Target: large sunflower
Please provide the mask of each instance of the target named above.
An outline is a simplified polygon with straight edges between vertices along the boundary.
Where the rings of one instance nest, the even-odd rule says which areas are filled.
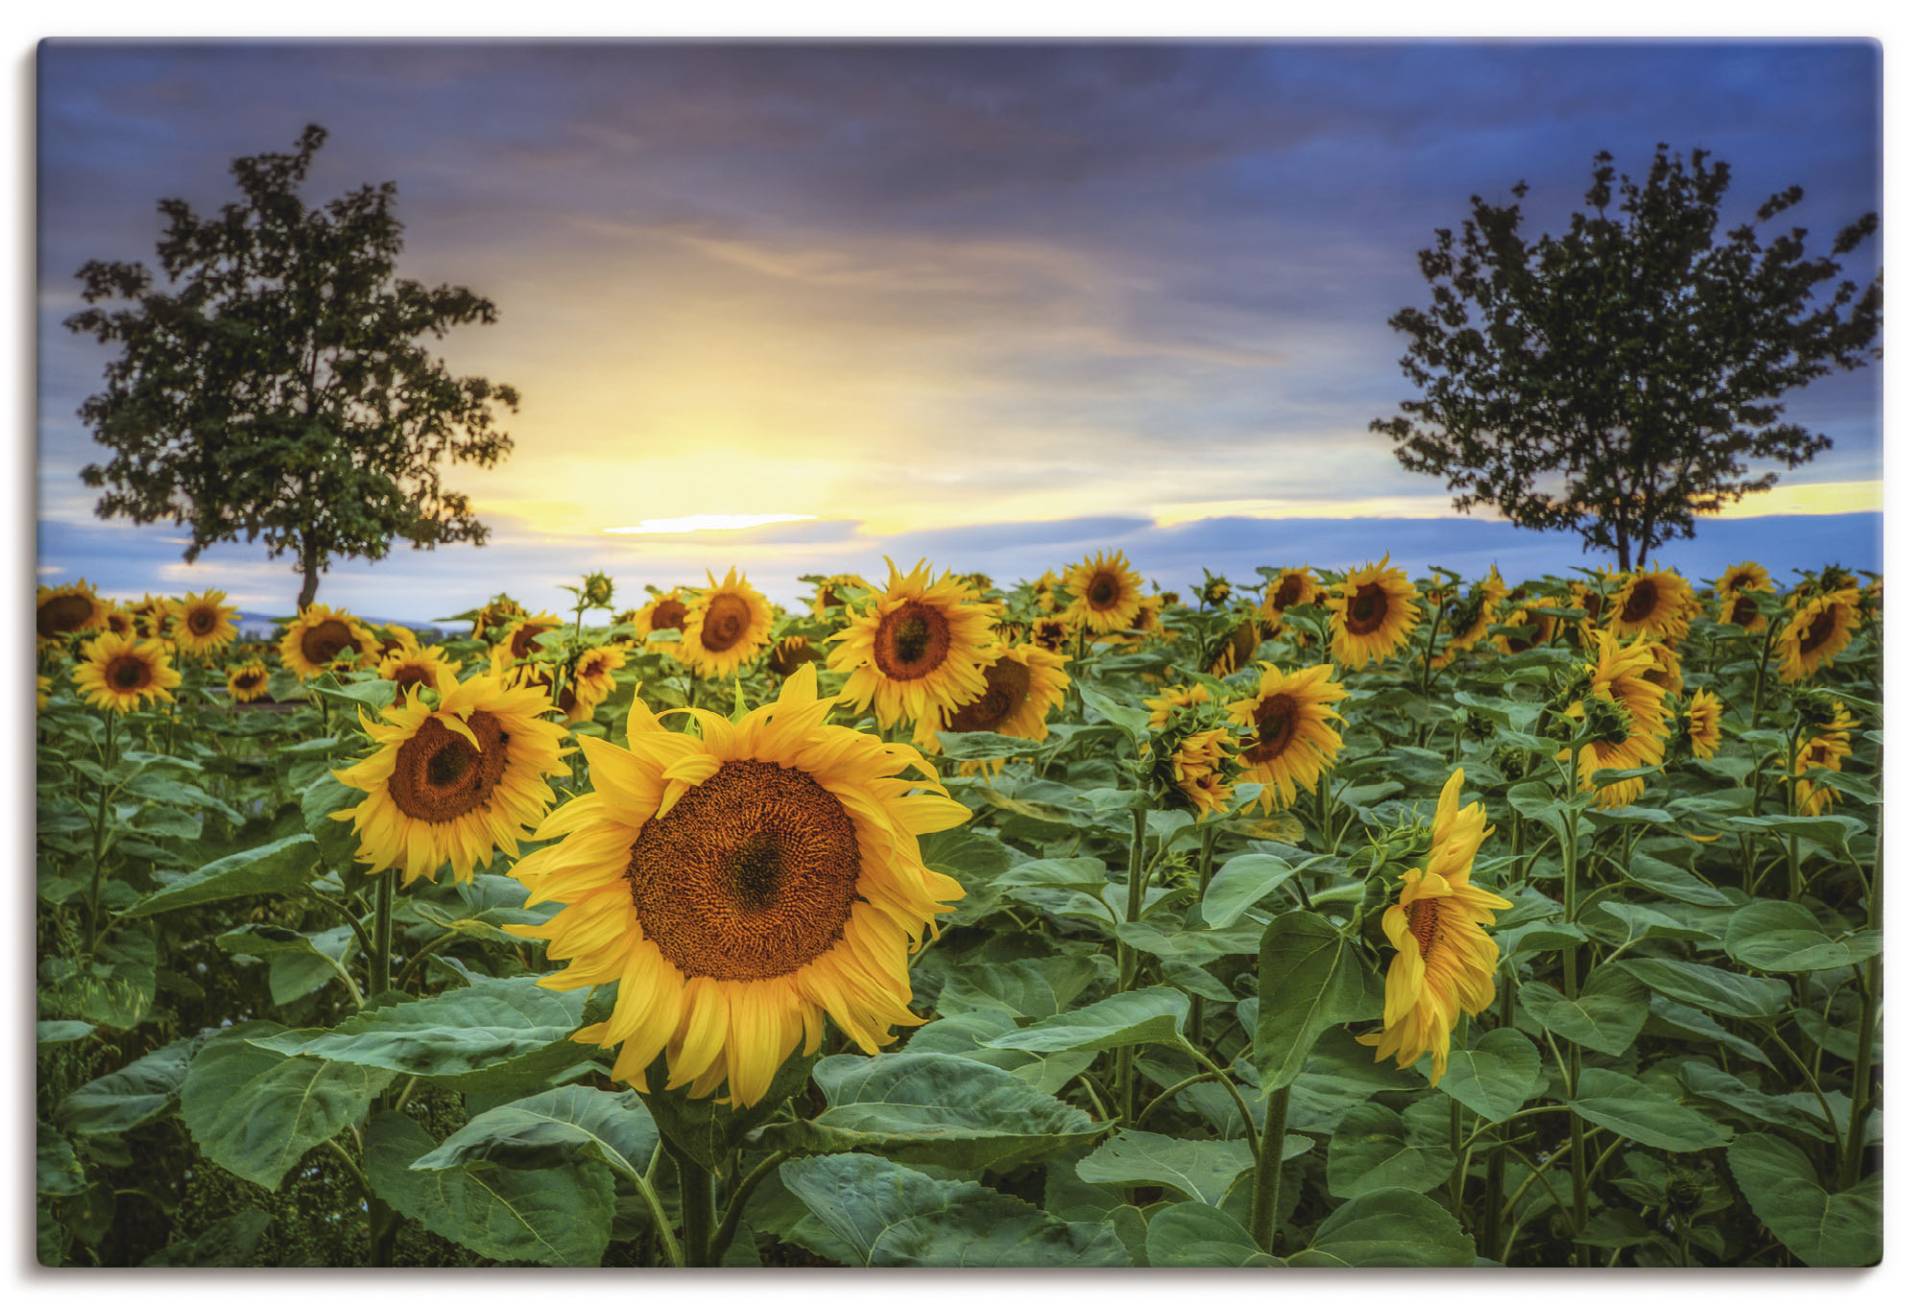
[[[622,618],[623,622],[633,624],[637,640],[644,643],[652,633],[662,630],[681,631],[685,629],[688,606],[688,593],[677,586],[669,590],[656,594],[642,607]]]
[[[609,1019],[580,1030],[577,1039],[619,1050],[611,1076],[645,1091],[647,1066],[665,1053],[668,1086],[705,1098],[724,1086],[734,1108],[750,1107],[763,1097],[778,1067],[801,1045],[809,1054],[819,1043],[826,1014],[869,1055],[893,1040],[892,1027],[923,1022],[910,1011],[908,960],[963,888],[922,864],[916,836],[963,824],[968,811],[947,797],[916,750],[825,721],[834,702],[818,699],[815,668],[808,664],[788,678],[777,700],[734,722],[696,709],[700,736],[672,731],[638,700],[628,716],[626,747],[582,736],[594,790],[555,810],[536,835],[559,840],[523,858],[511,873],[530,888],[529,906],[558,900],[564,908],[543,924],[509,926],[518,935],[547,939],[549,958],[568,965],[540,982],[560,990],[617,982],[619,992]]]
[[[81,697],[91,706],[123,713],[173,699],[171,690],[181,684],[181,675],[173,668],[167,643],[156,639],[137,640],[106,632],[88,641],[71,677]]]
[[[709,587],[694,594],[688,603],[682,637],[674,646],[677,657],[702,678],[724,677],[745,668],[769,642],[773,619],[772,608],[764,596],[730,568],[724,580],[716,582],[709,571]]]
[[[264,661],[256,657],[245,662],[228,667],[226,671],[227,692],[231,700],[237,703],[247,703],[265,698],[269,691],[269,673]]]
[[[1331,648],[1334,656],[1349,668],[1360,668],[1375,660],[1384,660],[1395,654],[1411,635],[1421,618],[1415,588],[1400,568],[1389,566],[1390,557],[1383,556],[1380,562],[1351,570],[1345,575],[1330,600],[1332,623]]]
[[[1720,600],[1717,617],[1719,623],[1757,632],[1765,626],[1765,619],[1752,595],[1761,592],[1775,592],[1774,582],[1766,568],[1755,562],[1747,561],[1729,566],[1715,584],[1715,591]]]
[[[1672,639],[1684,635],[1697,606],[1690,584],[1674,570],[1657,568],[1637,572],[1627,577],[1613,595],[1609,631],[1617,638],[1632,638],[1643,634],[1655,639]]]
[[[1799,604],[1779,636],[1777,650],[1781,681],[1791,683],[1805,679],[1836,657],[1848,645],[1859,622],[1859,590],[1848,588],[1812,596]]]
[[[1653,645],[1643,640],[1624,646],[1606,631],[1598,631],[1588,669],[1590,696],[1611,707],[1614,718],[1599,722],[1606,732],[1581,747],[1577,763],[1582,787],[1592,790],[1592,776],[1602,769],[1632,769],[1661,764],[1670,730],[1666,690],[1653,680],[1657,672]],[[1645,790],[1644,777],[1612,782],[1598,792],[1596,802],[1603,807],[1627,806]],[[1575,702],[1568,713],[1576,722],[1586,721],[1585,702]]]
[[[1711,759],[1721,747],[1723,704],[1717,695],[1704,689],[1697,689],[1687,707],[1688,722],[1687,733],[1691,755],[1700,760]]]
[[[1065,658],[1030,644],[1004,647],[984,671],[985,692],[948,713],[941,727],[948,732],[992,732],[1011,737],[1039,740],[1047,738],[1047,715],[1064,702],[1069,679]]]
[[[1851,735],[1858,722],[1845,707],[1836,704],[1832,720],[1822,729],[1801,741],[1793,765],[1795,807],[1801,815],[1820,815],[1840,798],[1833,787],[1815,784],[1805,777],[1812,769],[1840,770],[1842,761],[1852,754]]]
[[[1110,554],[1103,552],[1087,557],[1066,571],[1064,584],[1069,600],[1066,617],[1095,634],[1119,632],[1130,628],[1139,612],[1143,594],[1142,581],[1120,550]]]
[[[40,586],[37,593],[36,608],[36,634],[40,640],[56,640],[71,634],[92,632],[107,628],[109,605],[100,598],[90,582],[82,580],[56,587]]]
[[[396,649],[385,656],[376,667],[379,676],[393,682],[397,692],[403,695],[410,690],[429,687],[444,694],[457,678],[456,668],[446,659],[444,650],[437,646],[418,646],[411,649]]]
[[[1322,595],[1321,587],[1313,571],[1306,567],[1293,567],[1280,570],[1270,579],[1264,591],[1259,613],[1269,635],[1277,635],[1287,628],[1283,618],[1286,612],[1296,606],[1313,604],[1319,601]]]
[[[1517,631],[1513,633],[1494,633],[1492,642],[1502,654],[1517,654],[1550,644],[1558,636],[1561,629],[1561,620],[1543,609],[1551,607],[1565,609],[1560,601],[1549,596],[1528,598],[1510,607],[1499,620],[1499,625]]]
[[[831,637],[828,668],[849,673],[841,698],[858,711],[871,706],[881,727],[890,727],[904,719],[937,725],[937,721],[988,691],[983,668],[993,659],[991,610],[972,600],[972,589],[950,574],[935,582],[925,561],[903,576],[889,559],[887,587]]]
[[[1494,923],[1494,911],[1510,908],[1512,903],[1469,882],[1476,852],[1489,833],[1482,804],[1458,807],[1465,771],[1456,768],[1436,801],[1430,849],[1423,867],[1405,871],[1400,899],[1383,914],[1382,929],[1397,952],[1388,969],[1382,1031],[1358,1037],[1360,1044],[1376,1047],[1375,1062],[1393,1056],[1398,1067],[1410,1068],[1424,1052],[1432,1054],[1429,1083],[1437,1083],[1447,1072],[1451,1034],[1462,1013],[1477,1014],[1492,1002],[1499,947],[1486,930]]]
[[[359,841],[357,857],[374,873],[400,867],[404,883],[434,876],[449,863],[456,881],[467,883],[497,848],[513,855],[555,799],[546,777],[564,773],[562,726],[542,718],[549,705],[546,693],[532,686],[508,687],[490,673],[452,685],[432,707],[417,693],[408,694],[373,721],[362,716],[363,726],[378,747],[369,757],[334,773],[339,782],[368,794],[359,805],[333,813],[336,819],[351,820]]]
[[[237,613],[237,607],[225,603],[226,593],[216,590],[209,590],[199,594],[189,593],[174,606],[170,623],[170,632],[179,649],[191,655],[204,656],[222,648],[237,639],[238,631],[232,619]]]
[[[1261,802],[1263,810],[1272,811],[1276,797],[1281,808],[1292,806],[1299,788],[1313,789],[1344,743],[1336,727],[1342,720],[1333,705],[1348,696],[1345,688],[1332,681],[1333,665],[1322,664],[1284,673],[1271,663],[1261,662],[1261,675],[1253,696],[1228,706],[1228,718],[1254,736],[1238,755],[1247,776],[1262,784]]]
[[[616,686],[614,675],[626,662],[626,652],[618,646],[603,646],[586,650],[578,659],[555,703],[569,721],[577,723],[591,719],[599,705],[611,697]]]
[[[357,662],[370,661],[377,647],[376,640],[355,617],[345,611],[317,603],[310,606],[288,624],[278,644],[279,655],[283,664],[302,680],[313,678],[326,671],[341,653],[353,651]]]

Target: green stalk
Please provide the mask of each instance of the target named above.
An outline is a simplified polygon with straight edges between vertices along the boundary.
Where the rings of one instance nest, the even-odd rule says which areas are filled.
[[[103,753],[103,777],[99,786],[93,833],[93,867],[88,899],[86,951],[91,955],[100,935],[100,898],[103,885],[107,811],[109,801],[110,777],[116,762],[116,713],[108,711],[105,721],[105,737]]]
[[[1573,1192],[1572,1233],[1576,1239],[1584,1233],[1587,1219],[1587,1190],[1588,1180],[1584,1120],[1576,1113],[1569,1111],[1569,1149]],[[1576,922],[1578,906],[1579,815],[1573,812],[1564,819],[1563,918],[1568,923]],[[1578,946],[1563,950],[1563,983],[1568,1000],[1577,1000],[1579,989]],[[1567,1088],[1570,1101],[1577,1095],[1582,1058],[1580,1045],[1574,1044],[1569,1047],[1570,1059],[1567,1075]],[[1567,789],[1570,801],[1575,796],[1581,743],[1577,741],[1570,754]],[[1576,1262],[1583,1267],[1591,1265],[1588,1246],[1577,1245]]]
[[[1283,1163],[1290,1088],[1283,1088],[1269,1098],[1265,1122],[1261,1134],[1255,1173],[1249,1229],[1256,1246],[1264,1253],[1271,1253],[1278,1222],[1278,1202]]]
[[[713,1192],[712,1175],[690,1156],[676,1147],[671,1150],[679,1174],[681,1191],[681,1212],[686,1264],[693,1267],[713,1266]]]
[[[372,936],[373,946],[368,955],[368,999],[376,999],[390,989],[394,880],[398,869],[389,869],[378,876],[375,889],[375,918]],[[396,1211],[368,1191],[370,1263],[377,1267],[391,1266],[393,1248],[399,1229],[399,1217]],[[384,1098],[376,1096],[369,1106],[369,1121],[389,1108]]]
[[[1138,922],[1144,893],[1144,854],[1146,835],[1146,795],[1143,791],[1136,794],[1132,812],[1132,833],[1129,851],[1126,922]],[[1134,1087],[1133,1047],[1123,1046],[1115,1049],[1116,1062],[1116,1110],[1122,1125],[1129,1125],[1133,1119]],[[1116,941],[1116,949],[1119,972],[1118,992],[1130,991],[1137,977],[1137,954],[1123,941]]]
[[[1198,898],[1203,901],[1210,885],[1214,864],[1214,851],[1217,828],[1212,822],[1201,825],[1201,844],[1197,866]],[[1204,1000],[1195,993],[1191,998],[1187,1034],[1190,1040],[1197,1042],[1202,1041]]]
[[[1507,1151],[1503,1143],[1506,1139],[1507,1123],[1494,1125],[1492,1132],[1493,1146],[1487,1159],[1485,1200],[1480,1241],[1484,1253],[1490,1253],[1500,1243],[1501,1221],[1501,1201],[1503,1196]],[[1497,1026],[1511,1026],[1513,1019],[1513,983],[1510,976],[1509,981],[1501,986]]]
[[[1871,1104],[1873,1079],[1872,1054],[1874,1028],[1878,1018],[1880,993],[1881,959],[1876,955],[1858,970],[1861,995],[1859,1032],[1856,1044],[1848,1132],[1843,1150],[1842,1188],[1851,1188],[1860,1178],[1864,1161],[1866,1117]],[[1876,838],[1874,874],[1869,886],[1867,902],[1867,926],[1871,929],[1881,928],[1880,882],[1883,856],[1882,846]]]

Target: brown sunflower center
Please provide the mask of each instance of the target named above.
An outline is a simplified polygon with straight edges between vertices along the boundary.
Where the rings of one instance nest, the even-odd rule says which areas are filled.
[[[1366,636],[1378,630],[1386,621],[1390,607],[1388,595],[1383,587],[1376,583],[1368,583],[1360,586],[1348,601],[1345,623],[1349,633],[1356,636]]]
[[[1282,578],[1273,590],[1271,601],[1274,609],[1281,612],[1301,603],[1304,586],[1302,578],[1296,575],[1289,575]]]
[[[1636,582],[1629,591],[1622,613],[1623,620],[1630,623],[1644,620],[1656,609],[1659,599],[1659,588],[1655,581],[1649,579]]]
[[[1255,710],[1253,723],[1258,736],[1258,742],[1243,753],[1246,760],[1256,764],[1270,760],[1283,754],[1298,728],[1299,702],[1282,692],[1261,701]]]
[[[1830,605],[1821,610],[1799,635],[1799,648],[1803,655],[1821,649],[1833,633],[1837,622],[1836,608]]]
[[[36,623],[38,634],[43,637],[51,637],[76,630],[92,616],[93,603],[82,594],[65,594],[50,599],[38,607]]]
[[[714,596],[708,603],[700,632],[700,640],[704,649],[712,653],[724,652],[742,641],[751,627],[752,613],[748,603],[737,594],[722,593]]]
[[[189,630],[197,636],[204,636],[212,632],[217,623],[217,613],[208,607],[196,607],[188,613],[186,622]]]
[[[1753,624],[1758,615],[1758,605],[1753,597],[1742,594],[1735,599],[1731,614],[1733,624],[1744,627]]]
[[[1105,611],[1117,605],[1121,594],[1121,586],[1118,576],[1108,571],[1099,571],[1094,574],[1088,584],[1086,591],[1087,602],[1090,608],[1096,611]]]
[[[255,670],[247,670],[237,675],[234,681],[235,688],[244,692],[250,692],[259,687],[264,680],[263,672]]]
[[[1027,698],[1031,685],[1031,672],[1028,666],[1008,655],[995,663],[985,671],[987,687],[983,696],[961,708],[953,717],[946,728],[952,732],[994,731],[1017,711]]]
[[[467,739],[444,726],[438,718],[428,717],[411,739],[399,747],[388,793],[405,815],[432,823],[449,822],[487,803],[504,775],[508,760],[509,734],[491,714],[476,709],[465,722],[480,744],[478,751]]]
[[[899,680],[918,679],[932,672],[945,663],[952,639],[948,621],[941,611],[924,603],[910,601],[881,618],[874,642],[874,663],[887,678]]]
[[[419,663],[410,663],[398,667],[393,674],[392,681],[400,693],[410,687],[432,685],[435,679],[427,665]]]
[[[1440,906],[1434,898],[1421,898],[1406,908],[1406,917],[1409,930],[1415,939],[1423,959],[1429,954],[1440,920]]]
[[[351,628],[342,620],[330,618],[315,624],[303,632],[300,639],[300,651],[307,661],[316,665],[327,665],[342,651],[355,642]]]
[[[661,601],[653,607],[649,620],[650,630],[672,629],[679,630],[684,628],[687,610],[685,602],[670,598]]]
[[[133,692],[146,688],[153,680],[153,668],[146,659],[132,655],[121,655],[113,658],[107,665],[104,672],[104,678],[113,688],[121,692]]]
[[[511,654],[515,659],[522,659],[530,655],[535,647],[535,640],[543,634],[559,627],[555,624],[546,622],[526,622],[512,635],[509,646]]]
[[[685,975],[742,981],[770,978],[793,972],[831,948],[840,937],[855,902],[861,855],[853,823],[840,801],[805,773],[768,762],[735,760],[724,763],[708,780],[688,791],[665,817],[644,824],[630,851],[628,875],[636,916],[644,932]]]

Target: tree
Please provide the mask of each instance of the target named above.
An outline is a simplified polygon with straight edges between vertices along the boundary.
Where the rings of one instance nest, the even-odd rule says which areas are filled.
[[[1806,257],[1806,229],[1795,227],[1764,240],[1758,230],[1802,201],[1799,186],[1771,195],[1751,222],[1719,232],[1730,169],[1699,149],[1684,159],[1661,144],[1642,183],[1617,175],[1609,153],[1595,156],[1590,187],[1567,232],[1527,241],[1521,231],[1525,182],[1513,187],[1511,205],[1490,205],[1476,195],[1459,234],[1443,228],[1418,260],[1432,297],[1428,309],[1403,308],[1389,323],[1410,341],[1399,366],[1421,394],[1399,405],[1402,415],[1369,427],[1392,438],[1403,466],[1446,479],[1458,511],[1489,504],[1524,529],[1575,529],[1588,549],[1613,552],[1620,568],[1644,564],[1649,552],[1674,537],[1694,537],[1694,517],[1778,483],[1778,471],[1754,471],[1754,462],[1802,466],[1833,441],[1787,419],[1782,396],[1833,370],[1863,366],[1880,332],[1881,275],[1863,289],[1840,277],[1839,261],[1877,229],[1878,215],[1867,213],[1840,232],[1829,256]]]
[[[67,328],[120,349],[105,369],[105,389],[84,401],[78,415],[113,457],[82,469],[84,483],[104,490],[97,515],[190,526],[189,563],[216,541],[263,540],[272,558],[291,552],[302,579],[299,607],[311,604],[321,575],[335,557],[383,558],[396,537],[423,549],[450,542],[483,543],[488,534],[465,495],[442,487],[442,467],[462,461],[490,467],[513,448],[510,436],[496,426],[496,408],[517,411],[517,392],[479,377],[455,377],[421,342],[463,324],[495,322],[495,304],[463,287],[426,285],[394,275],[402,238],[394,184],[367,185],[312,209],[297,194],[327,133],[308,125],[292,153],[236,158],[230,170],[244,198],[203,219],[179,198],[159,202],[166,228],[156,248],[166,290],[141,263],[90,261],[77,272],[88,307],[66,319]]]

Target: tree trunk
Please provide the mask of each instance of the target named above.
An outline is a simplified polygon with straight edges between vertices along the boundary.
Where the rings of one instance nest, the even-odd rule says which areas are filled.
[[[317,549],[310,544],[302,543],[299,571],[302,577],[302,584],[298,600],[298,611],[303,612],[311,605],[317,593],[320,570]]]

